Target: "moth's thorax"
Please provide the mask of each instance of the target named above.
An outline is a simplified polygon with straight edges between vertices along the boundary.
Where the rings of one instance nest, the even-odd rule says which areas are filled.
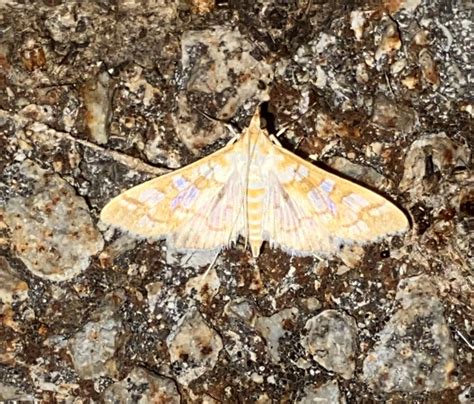
[[[273,144],[270,140],[268,133],[266,130],[258,128],[248,128],[243,134],[240,142],[242,150],[247,156],[251,164],[260,164],[263,157],[268,155],[271,151]]]

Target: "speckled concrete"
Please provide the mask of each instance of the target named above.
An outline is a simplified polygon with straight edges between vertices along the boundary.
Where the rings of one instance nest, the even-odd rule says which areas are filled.
[[[0,401],[81,402],[271,403],[276,402],[394,402],[467,403],[473,400],[472,318],[474,181],[472,172],[473,114],[469,39],[474,33],[469,2],[412,0],[378,2],[159,0],[80,1],[45,0],[33,4],[12,0],[0,2]],[[284,147],[308,160],[374,188],[405,209],[413,225],[408,233],[365,246],[346,247],[335,257],[293,257],[265,245],[256,261],[241,244],[218,255],[212,270],[205,272],[216,255],[206,252],[183,254],[168,250],[163,243],[139,239],[109,229],[97,220],[104,203],[129,187],[189,163],[222,147],[233,137],[225,123],[245,128],[256,107],[264,102],[262,114],[272,134],[286,126],[280,140]]]

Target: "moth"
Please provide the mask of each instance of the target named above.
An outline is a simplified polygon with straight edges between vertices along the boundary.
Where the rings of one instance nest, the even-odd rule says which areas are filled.
[[[248,127],[241,134],[220,150],[185,167],[146,182],[130,189],[111,200],[102,210],[100,218],[103,222],[138,236],[153,239],[166,239],[168,246],[179,251],[200,250],[220,250],[235,245],[240,237],[245,238],[245,246],[249,245],[253,256],[258,258],[263,241],[294,255],[314,255],[329,256],[335,254],[345,244],[357,243],[362,244],[377,241],[385,236],[404,232],[409,228],[409,223],[404,213],[392,203],[380,195],[362,186],[315,166],[285,149],[260,126],[260,113],[258,108]]]

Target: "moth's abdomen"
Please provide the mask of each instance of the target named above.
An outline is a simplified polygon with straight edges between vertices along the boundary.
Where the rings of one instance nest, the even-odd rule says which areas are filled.
[[[255,172],[249,174],[249,178],[247,196],[247,212],[248,234],[248,240],[254,257],[258,257],[260,250],[263,240],[262,219],[264,214],[263,209],[263,200],[265,192],[260,176],[256,175]]]

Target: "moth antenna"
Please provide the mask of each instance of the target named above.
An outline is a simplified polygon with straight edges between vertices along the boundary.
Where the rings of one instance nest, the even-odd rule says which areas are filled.
[[[206,270],[203,275],[204,278],[207,277],[210,271],[214,266],[220,253],[220,249],[216,254]]]
[[[228,129],[232,136],[232,139],[226,144],[232,144],[236,142],[240,137],[241,135],[241,131],[232,124],[221,119],[216,118],[210,115],[205,112],[198,109],[196,111],[206,118],[212,121],[221,123]]]

